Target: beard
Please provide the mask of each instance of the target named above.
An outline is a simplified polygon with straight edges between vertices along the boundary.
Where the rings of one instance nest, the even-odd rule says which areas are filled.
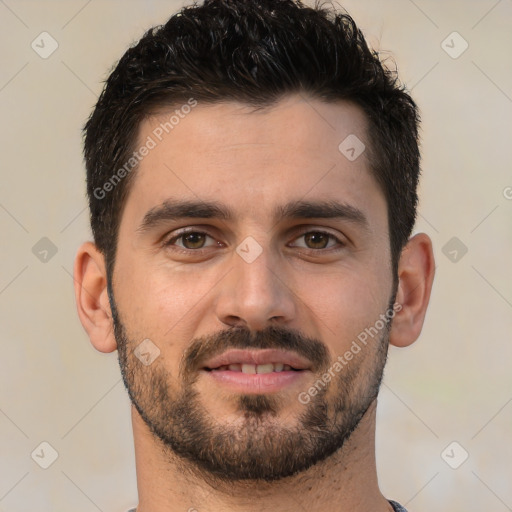
[[[192,340],[181,358],[177,379],[157,358],[149,367],[142,364],[133,352],[140,340],[129,339],[125,325],[121,321],[112,293],[109,293],[120,366],[124,383],[132,403],[151,432],[161,443],[163,450],[180,465],[181,469],[220,483],[255,480],[270,482],[297,474],[328,458],[342,448],[378,395],[387,356],[391,318],[382,330],[381,335],[366,346],[328,382],[324,384],[303,408],[291,426],[284,425],[283,406],[289,405],[280,394],[236,394],[237,422],[226,424],[222,423],[204,406],[195,384],[200,375],[199,370],[206,359],[232,348],[282,349],[295,351],[310,361],[315,383],[333,363],[325,346],[320,340],[307,337],[298,331],[272,326],[260,331],[237,327]]]

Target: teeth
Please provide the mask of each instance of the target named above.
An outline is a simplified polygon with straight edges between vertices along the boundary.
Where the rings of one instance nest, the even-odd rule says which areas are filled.
[[[217,371],[225,371],[229,370],[233,372],[252,373],[250,374],[261,373],[284,372],[288,372],[292,370],[292,367],[288,364],[278,363],[256,364],[240,364],[234,363],[227,365],[227,364],[220,366],[217,368],[212,368],[212,370]]]
[[[241,367],[242,373],[251,374],[255,374],[257,373],[256,369],[256,365],[252,364],[242,364]]]
[[[261,374],[274,372],[291,371],[292,369],[291,365],[280,363],[268,363],[259,365],[251,364],[237,364],[223,365],[217,368],[213,369],[219,371],[227,371],[227,370],[240,372],[248,374]]]
[[[269,364],[265,364],[259,365],[256,366],[256,371],[258,374],[269,373],[273,372],[274,370],[274,364],[270,363]]]

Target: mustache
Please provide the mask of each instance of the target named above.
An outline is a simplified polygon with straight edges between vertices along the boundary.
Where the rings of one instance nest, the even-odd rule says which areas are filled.
[[[229,349],[280,349],[294,351],[311,362],[312,371],[317,372],[323,368],[328,367],[330,360],[329,353],[326,347],[320,340],[306,336],[300,331],[277,326],[271,326],[259,331],[253,331],[245,327],[238,326],[199,338],[194,339],[184,353],[180,365],[180,373],[186,377],[200,370],[210,358],[221,354]]]

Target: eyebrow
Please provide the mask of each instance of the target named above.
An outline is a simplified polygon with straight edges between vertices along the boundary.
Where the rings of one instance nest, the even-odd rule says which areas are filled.
[[[136,232],[145,233],[165,222],[188,218],[195,218],[218,219],[225,221],[230,221],[234,219],[235,215],[230,209],[220,203],[212,201],[203,201],[168,199],[161,204],[150,209],[145,215]],[[276,206],[273,212],[273,218],[275,222],[285,219],[317,218],[346,220],[357,225],[365,230],[369,230],[369,223],[367,218],[361,210],[351,205],[332,200],[328,201],[309,201],[299,200]]]

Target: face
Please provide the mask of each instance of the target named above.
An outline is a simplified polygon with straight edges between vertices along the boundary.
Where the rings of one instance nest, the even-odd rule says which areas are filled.
[[[368,146],[364,114],[358,107],[342,102],[333,104],[291,95],[270,109],[256,111],[238,102],[196,106],[163,137],[161,126],[173,112],[147,119],[139,128],[139,148],[151,137],[156,144],[142,160],[123,210],[110,298],[123,378],[134,406],[155,437],[199,472],[227,480],[253,479],[276,480],[306,469],[339,450],[377,396],[387,352],[391,308],[394,301],[385,197],[370,172],[366,151],[354,160],[352,152],[340,152],[339,145],[351,134]]]

